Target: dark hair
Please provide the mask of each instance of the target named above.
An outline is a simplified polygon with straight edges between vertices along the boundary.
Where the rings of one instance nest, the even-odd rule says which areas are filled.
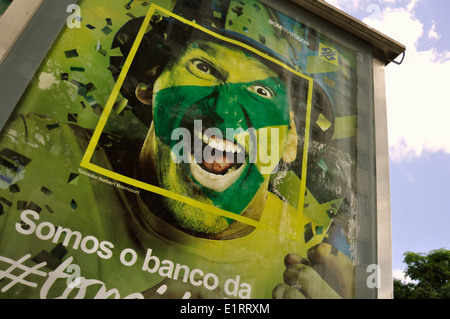
[[[169,62],[172,57],[173,50],[168,46],[168,42],[164,38],[164,32],[167,27],[167,22],[164,20],[157,22],[154,18],[151,22],[152,31],[145,33],[121,87],[120,93],[128,100],[128,105],[132,111],[145,125],[150,126],[152,118],[151,110],[148,106],[144,106],[137,98],[135,93],[137,85],[142,82],[152,86],[154,81],[159,75],[165,65]],[[115,35],[112,45],[112,49],[119,48],[122,54],[120,57],[116,56],[110,57],[110,69],[115,81],[116,81],[134,44],[137,35],[144,21],[144,17],[133,19],[126,23]]]

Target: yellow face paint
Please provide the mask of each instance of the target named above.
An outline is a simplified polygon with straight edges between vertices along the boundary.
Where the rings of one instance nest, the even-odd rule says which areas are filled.
[[[287,89],[275,72],[259,60],[235,48],[208,42],[199,41],[190,44],[183,55],[176,61],[167,66],[155,83],[153,98],[153,114],[156,145],[153,160],[157,159],[156,165],[159,182],[163,187],[176,188],[177,193],[189,194],[201,201],[210,201],[217,207],[238,214],[243,213],[279,161],[284,150],[287,138],[289,121],[289,107]],[[245,152],[244,162],[218,163],[222,157],[216,157],[214,162],[206,163],[208,146],[213,151],[223,150],[223,154],[230,154],[244,148]],[[203,143],[200,149],[200,160],[193,156],[196,139]],[[185,220],[181,207],[177,212],[173,212],[176,220]],[[222,133],[220,137],[206,133],[211,127]],[[196,122],[201,122],[200,129],[193,130]],[[160,171],[158,167],[167,167],[171,172]],[[179,148],[181,137],[187,147]],[[230,137],[227,133],[227,129],[237,133]],[[246,141],[242,142],[242,136],[247,136]],[[173,161],[178,159],[178,164],[173,165]],[[190,218],[203,218],[199,215]],[[181,132],[174,137],[174,132]],[[195,189],[195,195],[190,194]]]

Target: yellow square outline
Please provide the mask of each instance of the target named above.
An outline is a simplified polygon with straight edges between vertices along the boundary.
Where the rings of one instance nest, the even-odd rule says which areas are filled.
[[[87,169],[110,178],[136,187],[148,191],[179,201],[206,211],[238,221],[257,228],[258,227],[279,234],[279,230],[271,228],[261,222],[221,209],[210,204],[205,204],[193,199],[173,192],[114,172],[94,164],[90,162],[103,130],[112,110],[136,53],[152,17],[156,10],[162,13],[223,41],[236,45],[254,53],[274,63],[279,65],[292,73],[309,81],[305,130],[305,139],[303,151],[302,170],[302,177],[300,187],[300,193],[298,207],[298,214],[302,213],[303,209],[306,186],[306,169],[308,157],[310,122],[312,105],[313,79],[303,74],[275,59],[263,53],[252,47],[240,42],[223,36],[183,18],[153,3],[147,13],[126,60],[104,109],[80,164],[80,166]]]

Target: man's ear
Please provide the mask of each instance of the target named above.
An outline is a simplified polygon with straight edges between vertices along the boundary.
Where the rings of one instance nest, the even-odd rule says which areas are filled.
[[[136,96],[140,102],[141,102],[146,105],[151,105],[152,103],[152,88],[147,85],[148,84],[143,83],[139,83],[135,91]]]
[[[135,92],[136,96],[142,103],[146,105],[150,105],[152,104],[152,100],[153,90],[152,86],[147,85],[146,83],[153,83],[156,77],[156,75],[159,69],[159,65],[146,72],[144,78],[144,82],[140,82],[136,88]]]
[[[286,149],[285,150],[282,156],[282,160],[287,163],[291,163],[292,162],[296,159],[297,153],[298,141],[298,137],[295,123],[294,118],[294,114],[291,110],[290,114],[290,118],[289,131]]]

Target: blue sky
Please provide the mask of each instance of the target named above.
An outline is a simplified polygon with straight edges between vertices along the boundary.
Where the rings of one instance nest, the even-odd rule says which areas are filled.
[[[386,68],[386,81],[390,160],[391,202],[394,277],[402,276],[404,252],[409,251],[427,253],[431,250],[441,248],[450,249],[449,231],[450,227],[450,20],[448,16],[450,9],[450,1],[446,0],[325,0],[328,2],[403,44],[407,47],[405,60],[401,65],[391,64]]]

